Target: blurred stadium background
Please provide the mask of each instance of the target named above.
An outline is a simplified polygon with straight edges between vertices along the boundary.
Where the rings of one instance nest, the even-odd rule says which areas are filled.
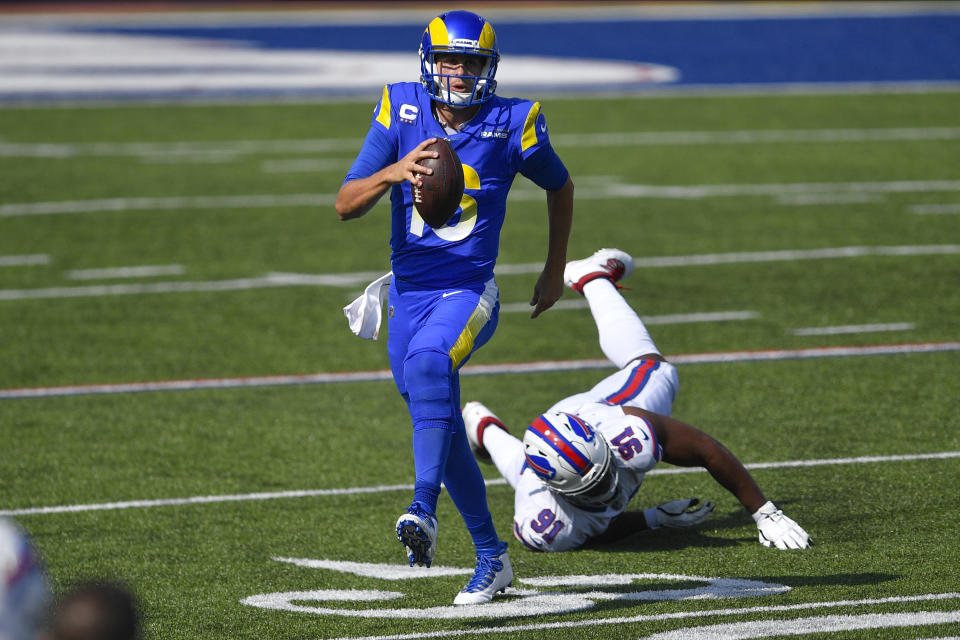
[[[503,54],[501,86],[506,95],[610,91],[798,90],[956,85],[960,16],[953,2],[639,3],[500,3],[476,5],[496,23]],[[94,4],[33,2],[2,5],[0,56],[4,68],[0,96],[7,103],[26,100],[240,97],[370,97],[386,82],[415,76],[419,26],[444,7],[430,3],[211,3],[194,2],[146,4],[123,2]]]

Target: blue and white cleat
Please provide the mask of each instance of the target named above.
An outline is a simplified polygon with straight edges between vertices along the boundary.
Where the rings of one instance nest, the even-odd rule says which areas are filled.
[[[606,248],[596,251],[591,257],[568,262],[565,267],[564,276],[565,285],[583,296],[583,286],[594,279],[603,278],[615,284],[620,280],[628,276],[633,272],[635,264],[632,256],[618,249],[610,248]]]
[[[410,566],[416,565],[430,567],[435,556],[438,523],[437,518],[420,507],[419,503],[414,502],[408,509],[396,522],[396,532],[398,540],[405,546]]]
[[[489,602],[497,592],[503,592],[508,587],[512,585],[513,577],[513,570],[508,556],[506,543],[501,543],[499,555],[485,555],[477,556],[477,564],[473,577],[459,594],[455,597],[454,605],[466,605],[481,604]]]

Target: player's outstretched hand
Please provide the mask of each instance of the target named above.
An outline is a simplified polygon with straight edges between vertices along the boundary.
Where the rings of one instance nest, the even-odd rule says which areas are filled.
[[[709,501],[700,504],[699,498],[674,500],[649,509],[644,512],[649,528],[654,529],[661,527],[676,528],[687,528],[700,524],[708,518],[716,505]]]
[[[545,311],[553,306],[561,297],[563,293],[564,284],[562,267],[558,270],[545,267],[535,284],[533,295],[530,302],[530,306],[535,307],[530,317],[535,318]]]
[[[807,532],[775,506],[772,502],[768,501],[752,515],[757,525],[759,532],[759,542],[766,547],[775,547],[779,549],[800,549],[807,548],[812,544],[812,540]]]

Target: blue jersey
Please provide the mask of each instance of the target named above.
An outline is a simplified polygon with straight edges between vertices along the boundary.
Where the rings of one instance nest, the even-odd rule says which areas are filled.
[[[434,229],[426,225],[413,206],[411,186],[407,181],[393,186],[391,193],[392,222],[391,259],[394,276],[411,285],[430,289],[482,284],[492,277],[498,253],[500,232],[505,218],[507,194],[517,173],[523,173],[544,189],[556,190],[563,186],[569,175],[550,145],[545,120],[539,104],[525,100],[494,97],[482,105],[477,114],[456,133],[446,133],[433,114],[431,98],[418,82],[386,85],[362,149],[344,181],[367,177],[402,158],[426,138],[447,137],[460,158],[464,171],[465,190],[460,207],[445,227]]]

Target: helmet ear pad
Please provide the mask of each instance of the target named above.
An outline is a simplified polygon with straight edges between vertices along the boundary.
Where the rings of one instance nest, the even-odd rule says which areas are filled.
[[[527,465],[551,489],[576,502],[603,503],[609,501],[617,491],[617,468],[609,447],[604,437],[578,416],[560,412],[549,412],[538,417],[528,428],[524,435],[523,441]]]

